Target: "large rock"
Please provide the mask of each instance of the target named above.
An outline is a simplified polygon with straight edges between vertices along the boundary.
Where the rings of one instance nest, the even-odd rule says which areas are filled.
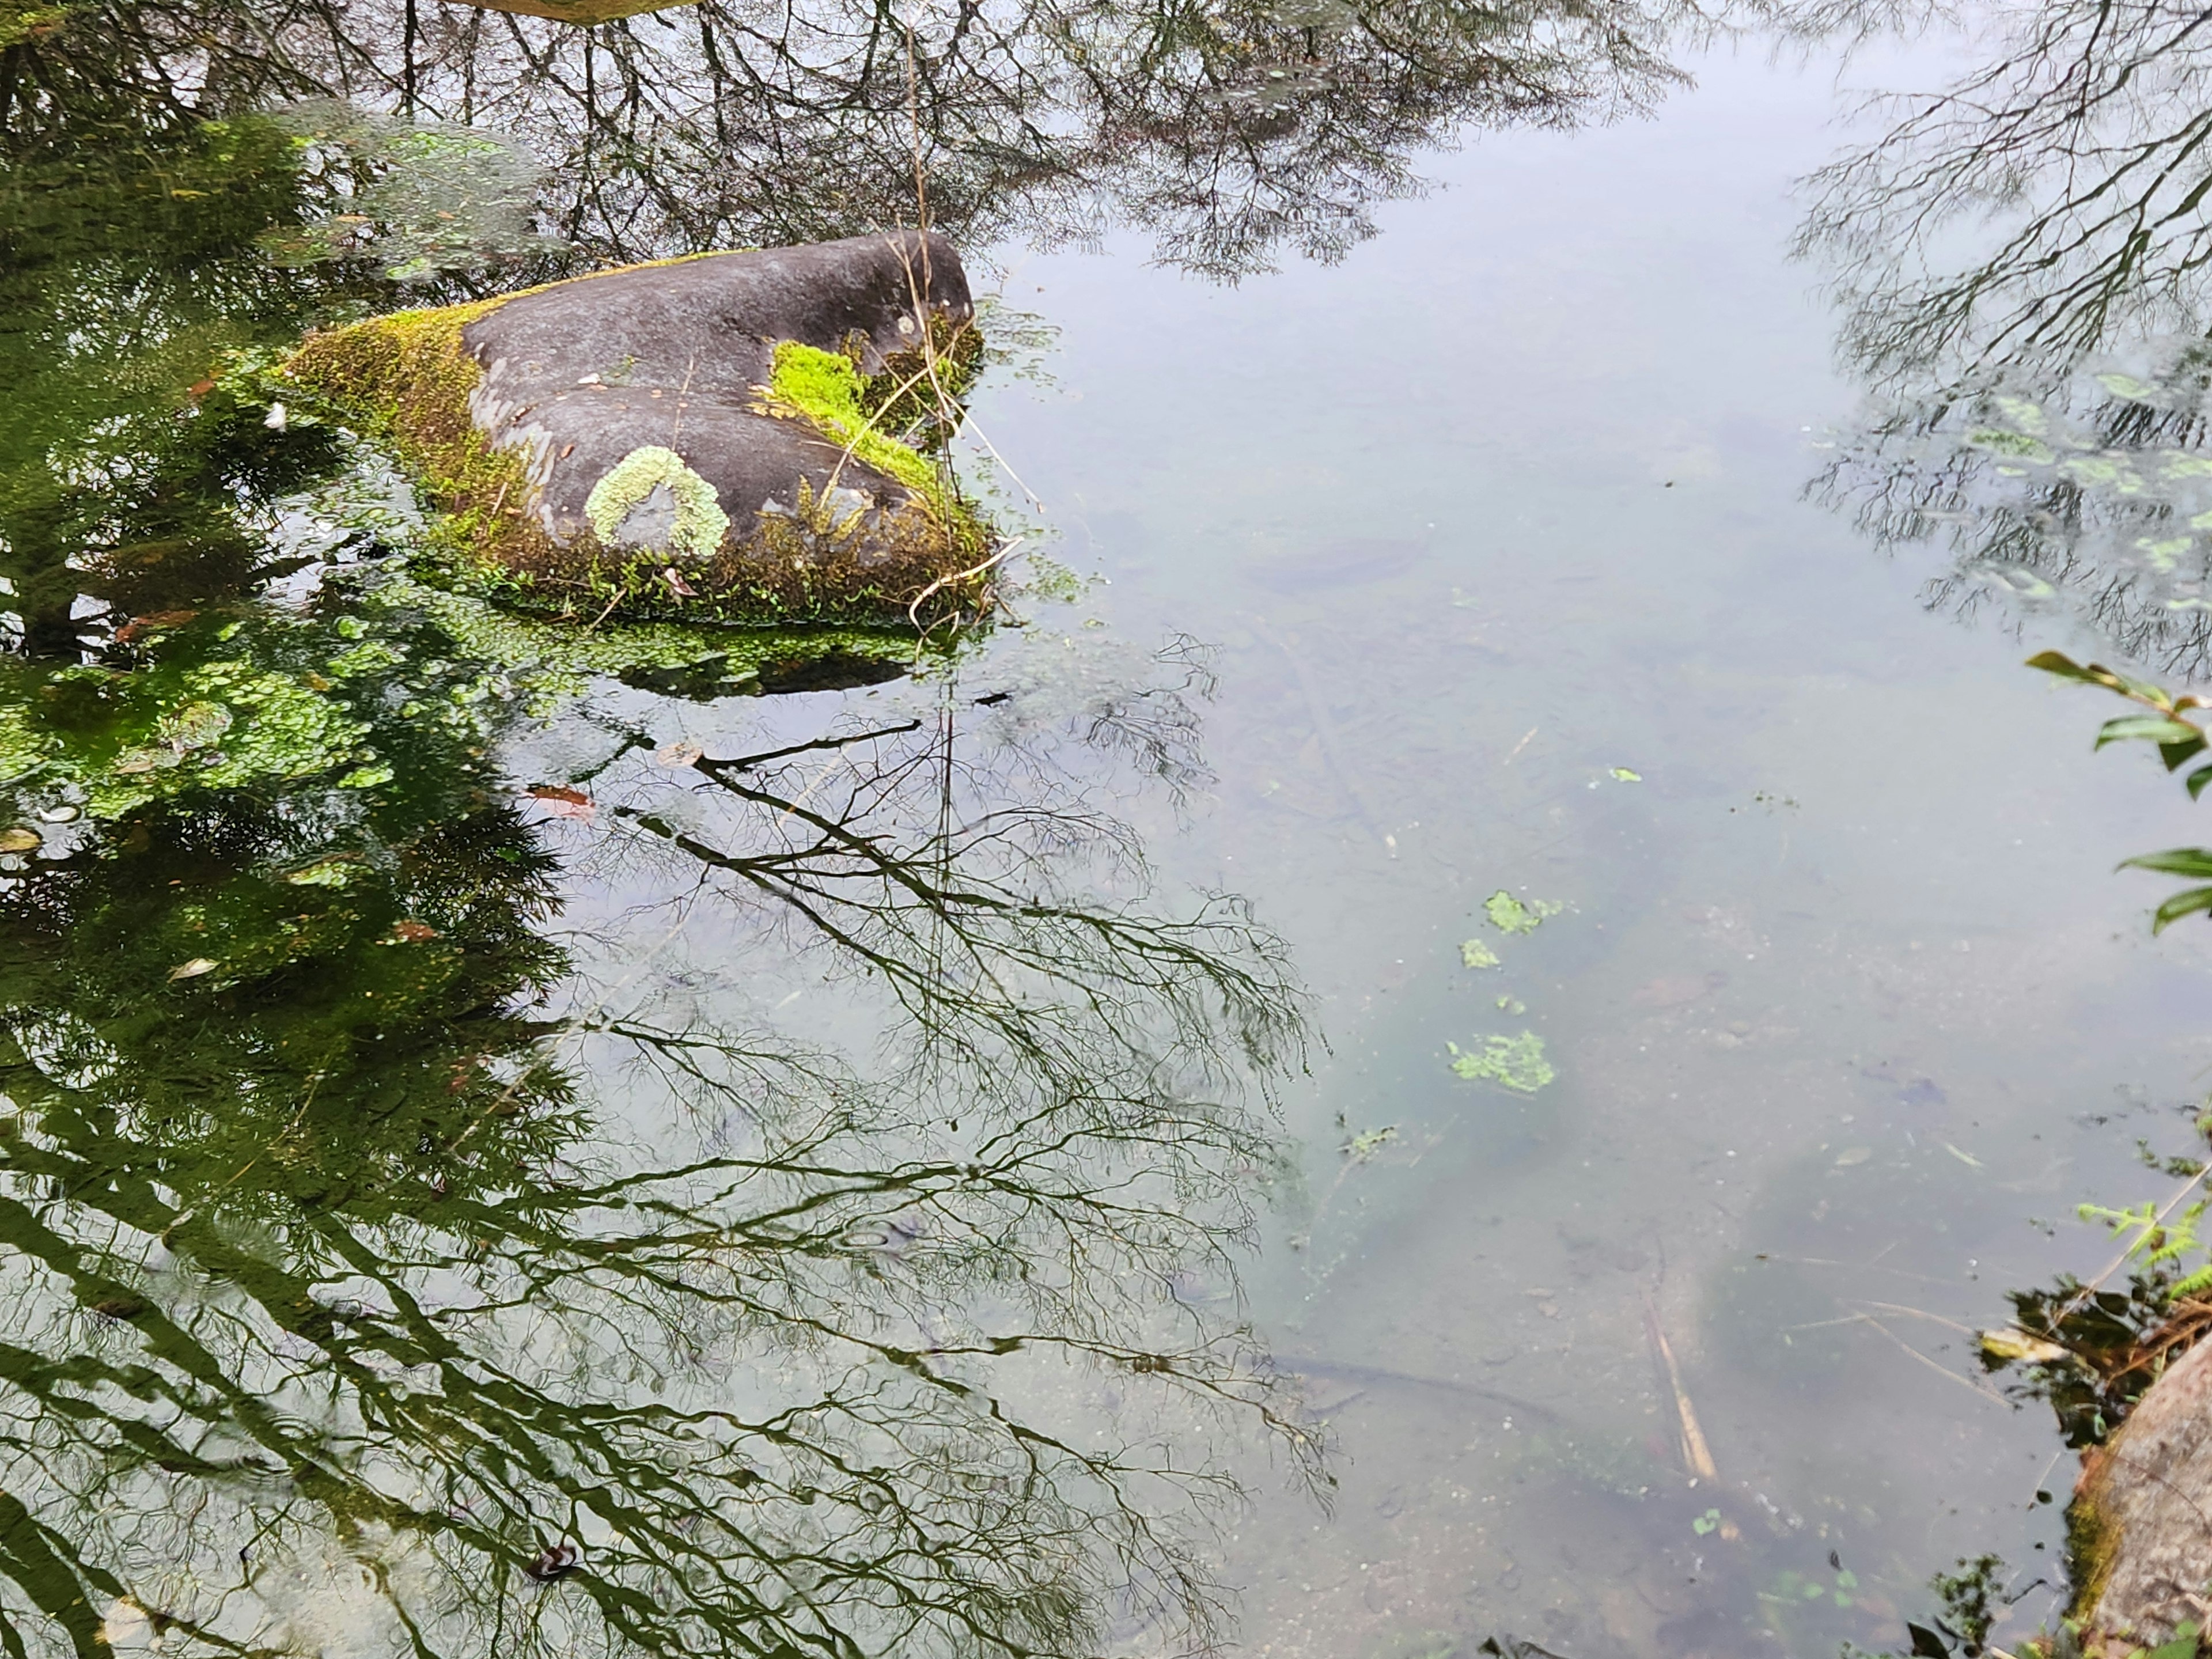
[[[2088,1633],[2151,1647],[2163,1644],[2185,1620],[2203,1627],[2208,1622],[2207,1584],[2212,1584],[2212,1340],[2191,1348],[2152,1385],[2106,1443],[2087,1453],[2069,1516],[2075,1599],[2073,1611]]]
[[[976,345],[970,294],[957,253],[941,236],[902,233],[787,249],[701,256],[599,274],[476,305],[396,314],[307,340],[288,371],[390,441],[446,515],[449,535],[475,556],[501,568],[539,600],[575,607],[756,621],[890,619],[927,594],[936,610],[976,597],[957,577],[988,557],[990,535],[936,463],[898,435],[934,410],[941,428]]]

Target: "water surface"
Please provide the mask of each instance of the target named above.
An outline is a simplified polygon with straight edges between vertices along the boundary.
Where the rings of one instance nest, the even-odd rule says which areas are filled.
[[[1814,259],[1790,257],[1809,175],[1853,139],[1844,85],[1921,86],[1970,60],[1953,40],[1705,42],[1648,15],[1598,52],[1574,21],[1517,92],[1502,88],[1479,19],[1257,15],[1157,58],[1030,13],[1006,25],[1010,82],[927,78],[939,205],[998,292],[1001,360],[973,400],[1003,505],[1083,586],[1036,577],[1006,619],[904,675],[815,645],[738,649],[702,676],[680,640],[521,620],[405,566],[428,534],[389,469],[340,433],[276,414],[257,365],[311,323],[649,252],[861,229],[895,210],[899,77],[842,106],[792,56],[775,87],[708,101],[641,75],[690,40],[687,12],[533,71],[501,18],[415,13],[357,64],[307,88],[238,47],[236,113],[319,90],[526,141],[452,174],[374,171],[409,125],[344,127],[339,161],[416,191],[377,207],[386,243],[331,264],[331,219],[265,131],[52,100],[17,106],[7,529],[21,817],[42,841],[9,855],[8,1265],[6,1618],[27,1651],[1149,1653],[1218,1639],[1263,1654],[1444,1659],[1498,1635],[1570,1655],[1795,1653],[1892,1644],[1954,1557],[2002,1552],[2028,1625],[2052,1610],[2069,1461],[2047,1418],[1998,1394],[1971,1352],[2010,1288],[2101,1267],[2110,1247],[2072,1208],[2163,1194],[2134,1143],[2167,1144],[2210,1056],[2189,1024],[2202,941],[2143,925],[2158,887],[2112,865],[2193,836],[2188,799],[2153,767],[2088,749],[2099,708],[2019,666],[2032,647],[2114,648],[2067,607],[1960,609],[1940,543],[1884,540],[1821,476],[1881,420]],[[649,163],[609,147],[627,120],[663,136]],[[806,172],[761,136],[774,110]]]

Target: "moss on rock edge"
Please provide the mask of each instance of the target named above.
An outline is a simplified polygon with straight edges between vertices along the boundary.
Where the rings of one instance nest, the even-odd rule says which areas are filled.
[[[846,625],[904,622],[912,608],[925,626],[988,604],[988,578],[967,574],[988,561],[995,538],[935,460],[884,428],[910,374],[863,374],[852,356],[786,341],[777,345],[752,415],[799,422],[878,481],[889,480],[906,494],[857,499],[837,484],[842,461],[830,456],[829,481],[817,488],[801,471],[748,523],[673,451],[643,441],[593,486],[588,523],[572,531],[568,507],[556,524],[539,507],[546,474],[574,445],[542,455],[511,437],[498,442],[475,419],[486,376],[464,331],[516,296],[438,309],[397,313],[308,337],[283,369],[300,392],[392,451],[437,513],[434,539],[532,608],[588,617],[606,615],[740,624]],[[671,479],[659,476],[627,494],[611,483],[625,465],[642,477],[664,454],[689,495],[670,484],[674,517],[665,546],[621,545],[617,497],[633,507]],[[945,358],[947,380],[975,355]]]

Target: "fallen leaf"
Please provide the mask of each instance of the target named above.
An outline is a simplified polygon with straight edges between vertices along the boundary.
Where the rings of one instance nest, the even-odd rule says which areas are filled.
[[[588,822],[595,816],[596,807],[589,796],[576,789],[563,786],[538,785],[530,787],[526,793],[542,804],[556,817]]]
[[[1865,1146],[1856,1146],[1846,1150],[1835,1159],[1835,1167],[1841,1168],[1854,1166],[1866,1162],[1872,1156],[1872,1148]]]
[[[118,641],[126,642],[148,631],[169,627],[181,625],[194,619],[198,613],[194,611],[181,610],[152,613],[131,619],[117,630],[115,637]]]
[[[13,854],[33,851],[42,845],[42,839],[37,831],[26,826],[14,826],[0,831],[0,854]]]
[[[704,745],[693,742],[684,741],[668,744],[653,751],[650,758],[654,764],[676,769],[692,769],[705,754]]]
[[[402,920],[393,926],[393,937],[398,942],[405,943],[424,942],[441,937],[438,930],[419,921]]]
[[[172,969],[167,977],[171,982],[198,977],[216,969],[220,965],[216,960],[197,957]]]
[[[1984,1331],[1978,1335],[1978,1346],[1986,1356],[2001,1362],[2051,1363],[2068,1358],[2068,1351],[2056,1343],[2031,1335],[2013,1327],[2002,1329]]]
[[[664,568],[660,574],[675,595],[687,599],[698,597],[697,591],[690,585],[673,566]]]

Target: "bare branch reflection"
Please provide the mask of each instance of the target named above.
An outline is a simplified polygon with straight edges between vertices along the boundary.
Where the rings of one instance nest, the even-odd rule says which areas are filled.
[[[466,787],[419,793],[360,813],[341,800],[188,798],[14,872],[0,953],[0,1233],[9,1320],[0,1349],[0,1483],[21,1507],[0,1532],[0,1632],[10,1651],[287,1651],[1082,1654],[1119,1632],[1170,1651],[1205,1645],[1221,1611],[1199,1547],[1210,1512],[1238,1495],[1212,1448],[1260,1425],[1311,1475],[1316,1443],[1281,1411],[1267,1361],[1243,1327],[1200,1312],[1190,1284],[1233,1285],[1235,1251],[1278,1159],[1266,1088],[1299,1054],[1301,1010],[1280,947],[1225,895],[1176,913],[1148,898],[1140,836],[1109,803],[1193,782],[1200,661],[1178,648],[1148,683],[1078,684],[1059,671],[978,705],[947,683],[933,712],[672,766],[624,733],[587,781],[604,815],[539,827]],[[826,1018],[746,1012],[763,980],[840,987]],[[548,931],[586,889],[608,902],[568,957]],[[691,920],[669,950],[671,893]]]

